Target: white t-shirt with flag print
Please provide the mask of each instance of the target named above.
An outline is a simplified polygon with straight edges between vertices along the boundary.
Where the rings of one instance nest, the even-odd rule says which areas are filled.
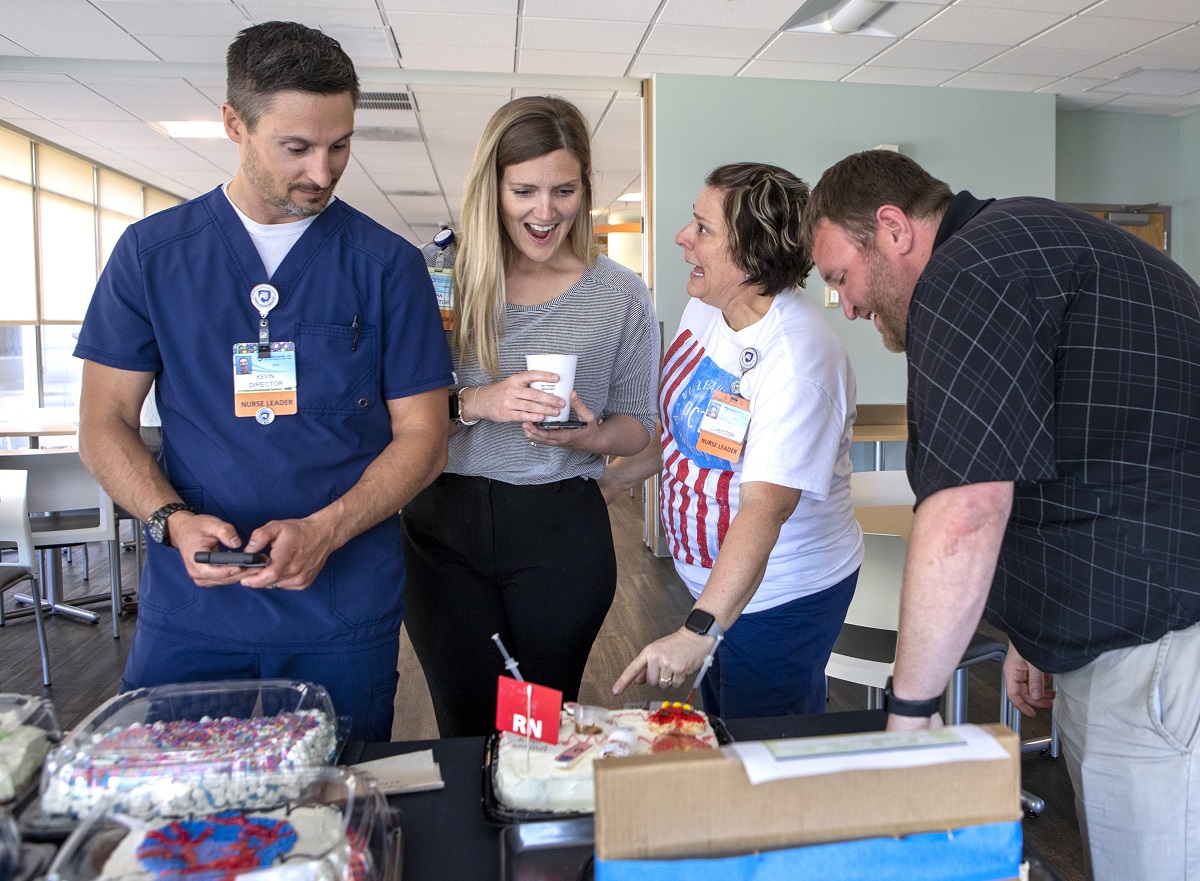
[[[862,532],[854,517],[850,494],[850,447],[856,392],[854,373],[843,345],[815,307],[797,291],[787,290],[774,297],[768,314],[747,329],[732,331],[720,311],[697,300],[690,301],[664,360],[660,399],[663,427],[663,474],[661,514],[676,568],[694,597],[702,591],[737,510],[740,483],[762,481],[802,490],[802,495],[769,557],[765,578],[744,612],[758,612],[835,585],[851,574],[862,562]],[[740,461],[732,463],[696,449],[700,423],[714,390],[729,392],[740,375],[742,396],[750,401],[752,415]],[[742,376],[739,364],[742,351],[755,348],[759,362]]]

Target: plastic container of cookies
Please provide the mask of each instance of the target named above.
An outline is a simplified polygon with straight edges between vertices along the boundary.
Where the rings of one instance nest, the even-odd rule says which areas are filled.
[[[125,692],[104,703],[79,724],[47,758],[41,782],[40,810],[43,818],[79,818],[99,807],[141,818],[173,816],[274,803],[295,794],[289,781],[295,772],[328,765],[337,757],[337,719],[327,691],[318,685],[290,680],[252,680],[248,681],[174,684]]]
[[[293,775],[301,785],[295,796],[251,809],[187,814],[144,821],[102,810],[85,818],[60,849],[47,874],[46,881],[148,881],[164,877],[176,881],[224,881],[253,873],[254,881],[398,881],[401,875],[402,827],[399,812],[391,809],[371,777],[342,768],[321,768]]]
[[[48,699],[3,692],[0,696],[0,804],[16,809],[35,792],[43,763],[51,746],[61,740],[61,731],[53,706]]]

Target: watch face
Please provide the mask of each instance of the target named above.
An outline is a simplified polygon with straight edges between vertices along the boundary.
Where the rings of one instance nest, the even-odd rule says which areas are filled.
[[[685,625],[687,629],[701,635],[707,635],[715,620],[713,615],[701,609],[693,609],[686,620]]]
[[[164,537],[164,524],[162,518],[154,517],[148,523],[149,530],[151,538],[157,543],[162,544]]]

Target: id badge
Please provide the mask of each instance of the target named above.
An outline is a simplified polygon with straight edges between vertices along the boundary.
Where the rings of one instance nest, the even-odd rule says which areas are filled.
[[[269,358],[259,358],[257,343],[241,343],[233,345],[233,368],[235,416],[240,417],[253,417],[263,424],[269,424],[276,416],[291,415],[297,413],[297,368],[294,342],[281,342],[271,341]]]
[[[741,456],[751,417],[750,400],[715,389],[699,426],[699,434],[696,444],[697,449],[731,462],[737,462]]]
[[[438,303],[444,330],[449,331],[454,329],[453,309],[454,305],[454,283],[452,270],[430,268],[429,271]]]

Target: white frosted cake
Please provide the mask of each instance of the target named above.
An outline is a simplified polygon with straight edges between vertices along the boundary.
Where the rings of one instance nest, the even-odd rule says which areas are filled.
[[[665,704],[654,710],[609,710],[571,705],[561,713],[558,745],[553,745],[507,732],[500,733],[493,770],[493,786],[499,803],[511,809],[544,812],[567,813],[594,811],[593,762],[600,757],[717,748],[717,741],[714,730],[705,715],[686,704]],[[583,719],[577,726],[576,714]]]
[[[327,713],[315,709],[259,717],[186,720],[130,725],[97,732],[89,738],[65,743],[50,755],[43,783],[42,804],[43,813],[81,816],[105,799],[112,810],[140,817],[173,816],[235,808],[254,808],[278,803],[295,796],[292,772],[329,764],[336,744],[336,730]]]
[[[0,802],[10,801],[27,786],[41,767],[50,745],[47,731],[39,727],[22,723],[22,714],[15,711],[0,712]]]
[[[232,811],[203,816],[165,821],[130,830],[111,852],[97,878],[148,881],[159,878],[204,881],[230,881],[239,876],[272,881],[357,881],[365,876],[362,849],[354,844],[354,833],[347,834],[343,815],[329,806],[304,806],[259,813]]]

